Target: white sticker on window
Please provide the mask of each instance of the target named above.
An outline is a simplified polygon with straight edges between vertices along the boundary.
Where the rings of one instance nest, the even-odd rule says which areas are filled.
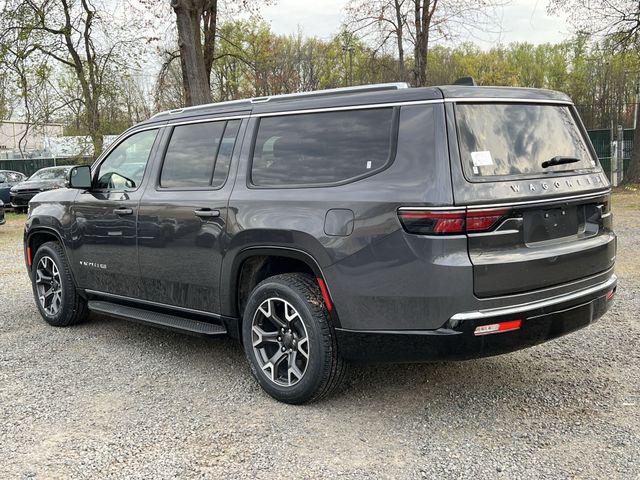
[[[371,169],[372,165],[372,162],[371,161],[367,161],[366,165],[366,169]]]
[[[492,157],[490,151],[477,151],[471,152],[472,162],[474,167],[486,166],[493,165]]]

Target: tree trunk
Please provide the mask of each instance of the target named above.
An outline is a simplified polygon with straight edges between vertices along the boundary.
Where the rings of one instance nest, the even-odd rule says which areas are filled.
[[[203,53],[205,70],[209,87],[211,86],[211,74],[215,51],[215,37],[217,26],[217,0],[208,0],[203,11],[204,35],[204,42]]]
[[[404,21],[402,17],[402,12],[401,10],[402,6],[399,0],[394,0],[394,4],[396,16],[396,33],[398,52],[398,72],[401,81],[404,81],[406,76],[405,72],[404,51],[403,39],[404,33]]]
[[[426,73],[430,30],[432,18],[437,6],[438,0],[414,0],[415,37],[414,58],[415,67],[414,72],[416,86],[425,86],[427,82]]]
[[[208,103],[212,101],[211,93],[206,71],[201,40],[200,26],[204,5],[202,1],[192,0],[172,0],[172,6],[176,14],[177,27],[185,96],[185,102],[187,106]]]
[[[624,179],[624,183],[640,184],[640,108],[636,108],[635,115],[636,113],[636,126],[634,132],[632,155],[627,173]]]

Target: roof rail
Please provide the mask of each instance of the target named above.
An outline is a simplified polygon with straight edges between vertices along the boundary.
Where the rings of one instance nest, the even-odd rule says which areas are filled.
[[[405,82],[398,82],[394,83],[387,83],[364,85],[345,87],[294,93],[250,98],[197,105],[178,109],[164,111],[154,114],[152,118],[167,114],[176,114],[184,112],[216,106],[239,105],[244,103],[253,104],[265,103],[277,99],[285,99],[302,98],[314,96],[319,96],[335,94],[362,93],[372,91],[389,90],[393,90],[409,88],[409,85]]]

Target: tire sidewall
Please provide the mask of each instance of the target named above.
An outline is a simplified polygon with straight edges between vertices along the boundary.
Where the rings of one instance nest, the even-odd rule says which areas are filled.
[[[326,350],[321,327],[316,319],[316,315],[324,315],[322,308],[309,304],[299,292],[284,283],[267,279],[256,287],[251,295],[244,312],[242,333],[244,349],[250,365],[252,373],[264,390],[276,399],[290,403],[301,403],[312,397],[322,384],[325,373],[324,369],[327,364],[327,356],[331,354]],[[279,297],[289,302],[298,312],[307,331],[309,350],[309,358],[307,368],[301,380],[291,387],[274,384],[261,369],[252,346],[252,322],[256,311],[263,301],[273,297]]]
[[[73,303],[73,297],[75,294],[75,288],[68,274],[66,260],[60,252],[55,247],[50,244],[45,244],[36,251],[31,267],[31,271],[32,289],[37,307],[40,313],[47,323],[54,326],[58,326],[65,325],[70,314],[70,310]],[[45,311],[40,302],[36,285],[36,270],[40,260],[46,255],[55,262],[60,275],[60,282],[62,290],[61,301],[61,307],[56,315],[50,315]]]

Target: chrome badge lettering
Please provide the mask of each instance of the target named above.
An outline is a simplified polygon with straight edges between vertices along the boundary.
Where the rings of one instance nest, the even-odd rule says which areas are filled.
[[[86,267],[101,269],[107,269],[107,265],[95,262],[79,261],[80,265]]]
[[[572,189],[576,186],[586,186],[605,183],[601,175],[596,175],[594,176],[588,176],[563,180],[559,179],[552,182],[551,184],[544,181],[534,183],[530,182],[527,187],[529,191],[534,192],[541,190],[547,191],[552,187],[555,189]],[[521,193],[521,184],[511,184],[510,189],[515,193]]]

